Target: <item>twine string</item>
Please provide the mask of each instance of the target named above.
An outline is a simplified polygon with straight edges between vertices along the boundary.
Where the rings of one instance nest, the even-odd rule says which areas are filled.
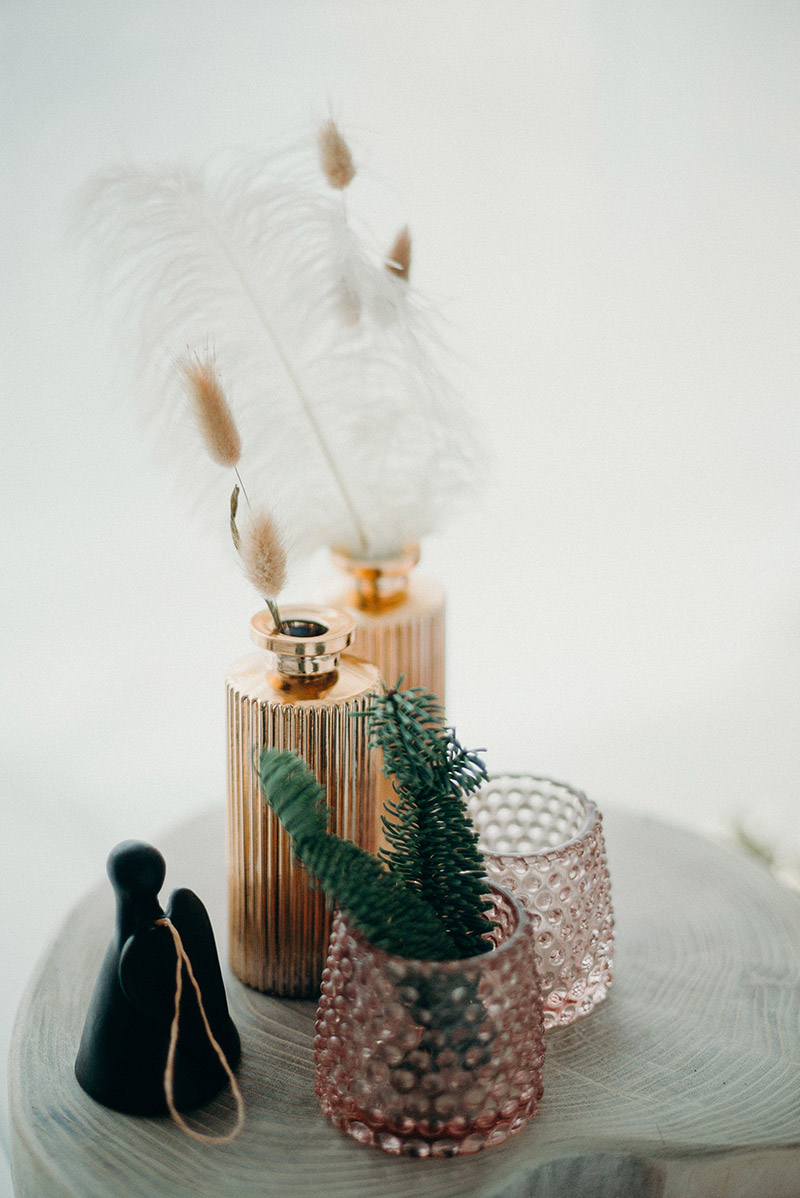
[[[174,1012],[170,1032],[169,1048],[164,1075],[164,1090],[170,1116],[186,1135],[199,1142],[221,1144],[230,1142],[238,1136],[245,1123],[245,1104],[237,1080],[224,1052],[212,1032],[204,1007],[201,991],[178,930],[168,918],[164,917],[156,921],[157,925],[167,927],[172,936],[177,955]],[[174,1103],[174,1075],[175,1059],[179,1035],[180,1015],[180,1006],[183,988],[182,968],[184,964],[194,989],[201,1017],[207,1037],[219,1060],[228,1078],[237,1108],[237,1119],[234,1128],[229,1132],[222,1135],[213,1135],[197,1131],[184,1120]]]

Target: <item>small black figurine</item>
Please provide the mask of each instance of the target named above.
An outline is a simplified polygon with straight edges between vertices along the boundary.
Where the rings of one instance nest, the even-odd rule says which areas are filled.
[[[165,1073],[175,1006],[177,951],[170,928],[156,922],[165,918],[157,898],[166,874],[165,860],[155,848],[139,841],[125,841],[112,850],[106,867],[117,897],[117,931],[107,950],[91,1000],[74,1069],[80,1085],[95,1100],[120,1112],[142,1115],[165,1114],[169,1110],[165,1095]],[[229,1013],[211,922],[201,900],[188,888],[173,891],[165,914],[179,934],[200,990],[208,1023],[232,1070],[240,1058],[240,1039]],[[174,1065],[174,1106],[179,1110],[189,1110],[209,1102],[229,1080],[204,1026],[194,987],[183,963],[179,1029]]]

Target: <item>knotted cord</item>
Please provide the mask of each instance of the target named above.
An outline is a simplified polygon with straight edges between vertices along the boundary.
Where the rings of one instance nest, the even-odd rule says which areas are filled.
[[[169,1048],[164,1076],[164,1090],[170,1116],[186,1135],[199,1142],[221,1144],[230,1142],[238,1136],[245,1123],[245,1105],[238,1083],[223,1050],[214,1036],[204,1009],[201,991],[178,930],[168,918],[164,917],[156,921],[158,925],[167,927],[172,935],[177,955],[174,1012],[170,1032]],[[208,1040],[217,1055],[230,1083],[237,1108],[237,1120],[233,1130],[223,1135],[212,1135],[197,1131],[188,1125],[176,1107],[174,1100],[174,1075],[175,1059],[179,1035],[180,1007],[183,987],[182,970],[183,964],[194,988],[200,1013]]]

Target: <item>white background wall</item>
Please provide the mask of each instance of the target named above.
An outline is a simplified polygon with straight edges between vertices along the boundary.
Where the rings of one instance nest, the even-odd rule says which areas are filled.
[[[185,517],[135,418],[116,345],[88,301],[83,258],[63,240],[70,200],[86,175],[113,162],[201,161],[222,148],[255,151],[335,111],[369,171],[395,189],[386,228],[408,219],[414,235],[416,284],[442,301],[488,453],[474,509],[425,549],[425,568],[445,581],[450,597],[449,711],[464,742],[486,747],[490,768],[543,772],[580,784],[598,800],[718,832],[743,814],[752,829],[800,856],[798,465],[800,369],[800,9],[789,0],[626,0],[333,2],[166,0],[6,0],[0,12],[0,109],[3,113],[0,227],[3,536],[0,884],[2,915],[2,1046],[32,963],[75,898],[101,875],[107,850],[125,836],[151,837],[199,805],[223,800],[223,676],[227,664],[249,649],[247,621],[257,605],[226,548]],[[319,578],[319,564],[295,575],[289,590],[298,599]]]

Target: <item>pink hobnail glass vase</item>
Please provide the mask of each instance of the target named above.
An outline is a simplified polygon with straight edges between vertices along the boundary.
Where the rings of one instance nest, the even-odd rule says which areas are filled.
[[[507,889],[525,905],[532,918],[546,1029],[565,1025],[589,1013],[606,997],[613,978],[614,924],[601,814],[594,803],[578,790],[548,779],[513,775],[492,777],[469,799],[469,811],[477,831],[489,878]]]
[[[535,1112],[542,1093],[543,1027],[530,917],[506,890],[492,886],[495,947],[488,953],[466,959],[441,962],[415,960],[392,955],[371,945],[339,911],[334,918],[327,966],[324,972],[314,1041],[315,1087],[322,1110],[338,1129],[364,1144],[375,1145],[389,1154],[439,1158],[474,1153],[519,1131]]]

